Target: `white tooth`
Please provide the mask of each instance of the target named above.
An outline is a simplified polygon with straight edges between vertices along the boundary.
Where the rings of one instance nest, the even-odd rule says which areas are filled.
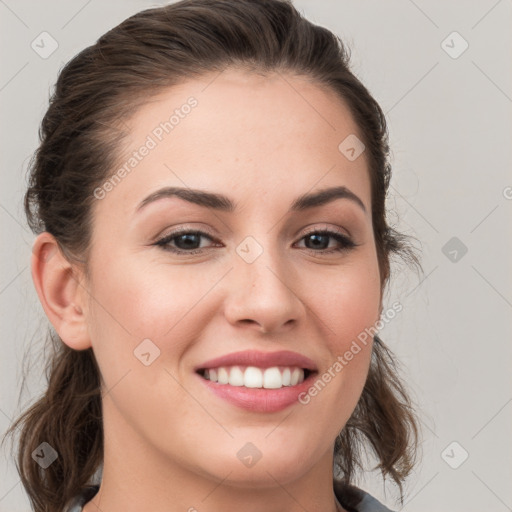
[[[289,386],[291,381],[291,372],[289,368],[285,368],[283,371],[282,376],[282,382],[283,386]]]
[[[300,376],[300,374],[302,371],[302,370],[296,367],[297,368],[294,368],[291,374],[291,386],[298,384]]]
[[[266,368],[263,374],[263,387],[269,389],[276,389],[282,387],[282,382],[281,373],[277,367]]]
[[[240,368],[237,366],[235,366],[231,368],[229,375],[229,384],[232,386],[243,386],[244,384],[244,375]]]
[[[231,367],[219,367],[215,369],[211,368],[205,370],[204,375],[205,379],[222,384],[227,384],[238,387],[243,386],[250,388],[255,388],[278,389],[284,386],[293,386],[302,383],[305,377],[303,369],[296,367],[286,367],[281,371],[276,367],[267,368],[263,370],[257,367],[247,367],[244,372],[238,365]]]
[[[218,370],[218,383],[221,384],[228,384],[229,380],[229,375],[227,369],[224,367],[219,367]]]
[[[250,388],[261,388],[263,385],[263,373],[259,368],[250,366],[245,369],[244,375],[244,386]]]

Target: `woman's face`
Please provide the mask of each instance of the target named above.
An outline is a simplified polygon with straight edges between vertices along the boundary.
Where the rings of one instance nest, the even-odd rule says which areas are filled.
[[[126,470],[151,474],[184,471],[241,484],[275,485],[274,478],[283,484],[319,467],[332,472],[333,443],[360,398],[369,365],[371,344],[363,345],[350,361],[343,357],[359,334],[379,320],[381,291],[378,264],[372,226],[371,194],[366,155],[354,137],[362,137],[346,106],[331,92],[295,76],[274,74],[265,77],[236,70],[229,70],[174,87],[150,101],[130,120],[128,144],[115,172],[126,163],[125,172],[117,173],[117,180],[96,193],[87,307],[84,312],[88,335],[102,375],[106,459],[127,463]],[[260,359],[249,353],[220,364],[211,360],[245,351],[267,355],[287,351],[281,358]],[[346,192],[325,200],[303,200],[307,196],[332,188]],[[330,371],[330,378],[313,397],[306,391]],[[213,367],[221,383],[209,381],[197,371]],[[183,196],[154,193],[171,188],[181,189]],[[302,368],[315,370],[301,385]],[[199,192],[224,196],[222,200],[197,196]],[[254,388],[262,377],[268,388]],[[343,356],[342,370],[333,369]],[[290,358],[290,353],[307,358]]]

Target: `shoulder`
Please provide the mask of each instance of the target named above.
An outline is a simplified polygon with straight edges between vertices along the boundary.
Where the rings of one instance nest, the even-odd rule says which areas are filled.
[[[394,512],[368,493],[354,486],[348,485],[338,480],[334,480],[334,490],[336,497],[341,505],[350,512]]]
[[[90,485],[85,487],[71,500],[67,504],[63,512],[82,512],[83,506],[95,496],[99,490],[100,485]]]

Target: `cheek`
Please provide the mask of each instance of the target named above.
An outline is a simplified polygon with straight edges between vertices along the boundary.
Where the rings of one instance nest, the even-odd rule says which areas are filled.
[[[380,297],[380,285],[378,267],[368,263],[344,268],[326,280],[322,290],[317,289],[316,298],[310,299],[323,330],[323,338],[328,346],[330,358],[324,362],[322,370],[301,401],[313,417],[321,424],[328,425],[332,437],[337,435],[352,413],[361,395],[366,380],[371,358],[374,331],[372,329],[379,317]],[[318,436],[324,436],[326,432],[319,429]]]
[[[130,259],[119,257],[120,264],[115,266],[106,262],[94,275],[94,284],[91,289],[93,314],[90,323],[94,351],[109,399],[135,424],[139,421],[137,416],[143,413],[158,424],[168,422],[168,409],[161,407],[172,398],[173,404],[185,413],[192,405],[171,375],[176,375],[176,367],[191,340],[197,339],[204,326],[197,319],[198,314],[207,319],[201,299],[218,280],[209,275],[196,279],[191,279],[191,270],[185,271],[177,267],[163,269],[161,264],[147,266],[137,263],[137,258]],[[144,355],[149,352],[148,365],[144,365]]]
[[[144,347],[144,354],[149,349],[151,359],[156,358],[149,368],[163,365],[173,369],[190,346],[190,340],[197,340],[213,312],[206,297],[225,272],[205,271],[198,266],[192,267],[165,266],[161,263],[141,264],[140,259],[125,257],[116,259],[119,264],[103,259],[101,267],[95,268],[94,281],[90,288],[92,314],[89,321],[89,326],[93,348],[107,389],[114,385],[130,370],[132,379],[146,368],[137,357]],[[157,373],[146,372],[140,377],[150,386],[156,386]]]
[[[380,285],[378,268],[377,264],[371,263],[351,265],[341,269],[335,274],[323,280],[324,285],[317,287],[314,299],[310,302],[315,305],[315,311],[321,320],[332,350],[336,355],[345,352],[354,340],[371,328],[379,318],[380,298]]]
[[[138,258],[126,258],[119,258],[123,263],[113,266],[108,264],[98,271],[94,287],[94,293],[101,305],[94,308],[101,316],[99,320],[109,325],[121,333],[124,338],[128,331],[134,340],[154,337],[155,343],[170,337],[173,331],[182,330],[186,325],[190,327],[189,316],[196,306],[218,280],[218,276],[205,272],[198,266],[191,270],[185,267],[171,266],[166,267],[161,263],[141,265]]]

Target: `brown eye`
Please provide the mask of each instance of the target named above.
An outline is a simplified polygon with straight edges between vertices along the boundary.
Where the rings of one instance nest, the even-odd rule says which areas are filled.
[[[352,249],[357,245],[348,237],[338,232],[329,230],[319,230],[310,232],[300,240],[305,240],[305,248],[316,253],[327,253],[338,252]],[[334,239],[337,243],[339,247],[333,247],[329,248],[330,239]]]
[[[201,247],[201,239],[204,238],[214,241],[214,239],[208,234],[202,231],[192,230],[180,230],[169,234],[157,241],[154,245],[161,246],[164,250],[179,254],[195,254],[203,251],[206,247]],[[174,246],[170,244],[173,242]]]

